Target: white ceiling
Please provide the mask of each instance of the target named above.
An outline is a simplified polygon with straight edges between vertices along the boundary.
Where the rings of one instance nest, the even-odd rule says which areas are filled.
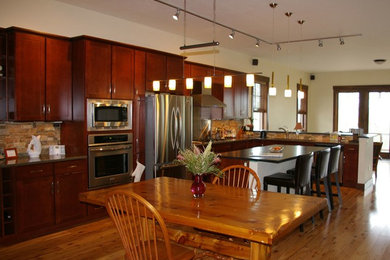
[[[345,38],[345,45],[340,45],[338,39],[323,40],[323,48],[318,47],[318,41],[284,44],[281,51],[275,51],[275,45],[262,44],[259,48],[255,48],[255,40],[237,33],[234,41],[228,38],[229,30],[216,25],[216,39],[223,47],[248,54],[261,60],[262,58],[270,60],[309,72],[360,70],[390,69],[390,0],[277,0],[278,6],[275,10],[275,18],[274,41],[272,37],[272,24],[273,10],[268,6],[271,1],[259,0],[216,0],[216,21],[228,26],[245,32],[270,42],[281,42],[291,40],[307,39],[354,34],[363,34],[359,37]],[[183,36],[183,14],[180,15],[179,22],[175,22],[171,17],[176,10],[152,0],[57,0],[73,5],[150,26]],[[213,40],[213,24],[187,14],[187,37],[197,41],[186,43],[190,44],[208,42]],[[213,20],[213,0],[187,0],[187,10]],[[175,6],[184,7],[184,0],[162,0]],[[373,59],[387,59],[388,61],[381,65],[374,64]],[[288,11],[293,12],[290,20],[283,14]],[[306,20],[302,28],[296,21],[300,19]],[[290,21],[290,36],[288,40],[288,21]]]

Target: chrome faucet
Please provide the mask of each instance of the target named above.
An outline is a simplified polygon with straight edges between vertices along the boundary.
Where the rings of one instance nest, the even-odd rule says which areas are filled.
[[[279,127],[279,130],[283,130],[284,131],[286,135],[286,139],[290,138],[289,137],[289,132],[287,127]]]

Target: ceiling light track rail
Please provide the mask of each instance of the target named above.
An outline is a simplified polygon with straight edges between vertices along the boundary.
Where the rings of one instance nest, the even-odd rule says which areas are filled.
[[[280,44],[294,43],[314,41],[333,39],[340,39],[340,44],[343,46],[344,42],[343,38],[356,37],[362,36],[362,34],[355,34],[343,35],[324,37],[313,38],[288,41],[275,42],[271,42],[245,32],[226,25],[220,23],[212,20],[208,18],[174,5],[165,2],[160,0],[153,0],[159,3],[170,7],[176,10],[177,17],[179,12],[183,12],[198,18],[204,20],[232,31],[231,36],[232,34],[234,39],[234,33],[239,33],[255,40],[256,42],[256,47],[258,47],[258,43],[262,42],[271,45],[277,45],[278,49],[280,48]],[[204,47],[215,46],[219,45],[219,42],[215,41],[209,43],[200,44],[192,45],[185,45],[180,47],[181,50]]]

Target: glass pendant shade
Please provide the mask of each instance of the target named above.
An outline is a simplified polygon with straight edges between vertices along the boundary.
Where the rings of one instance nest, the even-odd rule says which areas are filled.
[[[285,89],[284,96],[286,97],[290,97],[292,96],[292,92],[289,86],[289,75],[287,75],[287,88]]]
[[[168,83],[168,86],[169,90],[173,91],[176,90],[176,80],[172,79],[170,79]]]
[[[276,96],[277,92],[276,88],[274,87],[270,87],[269,90],[269,96]]]
[[[160,91],[160,82],[158,81],[153,81],[153,91]]]
[[[254,74],[247,74],[246,77],[246,83],[247,87],[253,87],[254,85]]]
[[[205,77],[204,80],[204,88],[210,89],[212,86],[212,78],[210,77]]]
[[[224,76],[224,87],[227,88],[231,88],[232,86],[232,76],[228,75]]]
[[[300,99],[304,99],[304,92],[300,90],[298,92],[298,98]]]
[[[193,78],[187,78],[186,81],[186,89],[193,89]]]

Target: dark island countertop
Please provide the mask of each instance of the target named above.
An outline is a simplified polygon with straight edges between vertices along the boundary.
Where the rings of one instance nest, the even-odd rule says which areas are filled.
[[[2,160],[0,160],[0,168],[5,168],[19,166],[24,166],[28,165],[46,163],[57,162],[75,160],[82,159],[86,159],[87,157],[86,155],[72,156],[56,156],[42,155],[38,158],[31,158],[27,156],[18,157],[14,159]]]
[[[245,160],[258,161],[276,163],[284,162],[290,160],[296,159],[298,156],[311,153],[312,152],[317,152],[323,150],[327,147],[317,146],[312,146],[290,145],[277,145],[283,147],[283,150],[279,153],[271,153],[269,148],[275,145],[270,146],[262,146],[245,149],[226,152],[222,152],[221,155],[222,158],[238,159]]]

